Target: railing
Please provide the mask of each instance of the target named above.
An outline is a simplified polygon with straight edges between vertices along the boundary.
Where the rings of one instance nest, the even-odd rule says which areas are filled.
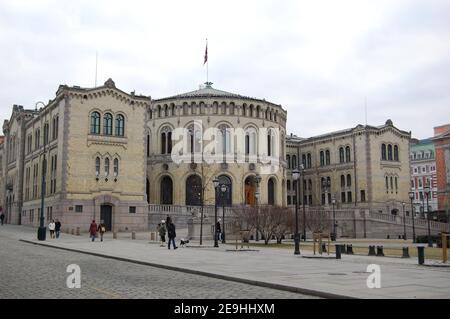
[[[385,214],[377,212],[369,212],[369,217],[373,219],[384,220],[384,221],[397,222],[396,216],[394,215]]]

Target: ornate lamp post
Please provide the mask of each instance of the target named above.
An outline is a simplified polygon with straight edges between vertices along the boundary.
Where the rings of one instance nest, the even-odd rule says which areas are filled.
[[[258,222],[259,214],[259,210],[260,192],[260,188],[261,176],[258,174],[256,174],[255,179],[255,181],[257,185],[257,191],[255,192],[255,196],[257,204],[257,208],[256,225],[256,241],[259,241],[259,220]]]
[[[406,229],[406,220],[405,207],[406,205],[403,201],[402,205],[403,211],[403,216],[404,232],[403,239],[406,240],[407,240]]]
[[[294,252],[295,256],[300,254],[299,245],[300,238],[298,226],[298,222],[299,194],[299,185],[300,172],[298,169],[294,169],[292,173],[292,177],[296,184],[294,185],[297,185],[295,190],[296,192],[295,214],[295,233],[294,238],[295,248]]]
[[[305,196],[304,177],[304,164],[300,164],[299,169],[300,167],[302,180],[301,179],[302,193],[303,199],[302,199],[303,217],[303,240],[306,241],[306,219],[305,204],[305,200],[306,196]]]
[[[415,215],[414,211],[413,202],[415,194],[414,191],[410,191],[409,193],[409,197],[411,202],[411,214],[412,218],[413,236],[413,243],[417,242],[416,241],[415,230]]]
[[[427,207],[427,216],[428,234],[428,247],[433,247],[433,245],[431,237],[430,220],[429,204],[429,200],[430,188],[428,184],[424,189],[425,195],[426,195]]]
[[[214,247],[220,247],[218,246],[217,229],[217,192],[219,184],[219,181],[216,177],[213,181],[214,188],[215,192],[215,214],[214,233]]]
[[[223,183],[220,187],[221,192],[222,196],[222,211],[223,215],[222,222],[222,243],[226,244],[225,237],[225,195],[227,191],[228,187],[224,184]]]
[[[43,154],[42,167],[41,190],[41,198],[40,225],[38,229],[38,240],[43,241],[47,240],[46,239],[46,228],[44,225],[44,213],[45,199],[46,177],[46,165],[47,167],[46,158],[46,139],[48,139],[49,138],[44,135],[48,134],[48,130],[45,129],[45,122],[44,120],[44,125],[41,125],[43,140]],[[42,104],[45,109],[45,104],[42,102],[38,102],[34,105],[36,105],[36,110],[38,104]]]
[[[335,200],[335,195],[333,195],[332,198],[333,214],[333,235],[332,239],[333,238],[335,242],[337,238],[336,225],[335,210],[336,198]]]

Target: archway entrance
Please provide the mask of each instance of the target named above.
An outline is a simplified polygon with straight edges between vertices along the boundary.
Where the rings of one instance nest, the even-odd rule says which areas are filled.
[[[161,197],[160,195],[161,200],[161,204],[168,205],[172,205],[173,203],[173,184],[172,179],[168,176],[164,176],[161,181],[160,189],[161,191]]]
[[[107,204],[103,205],[101,205],[100,214],[100,220],[103,220],[103,222],[107,231],[111,231],[112,229],[112,206]]]
[[[255,198],[256,188],[256,183],[255,178],[254,176],[250,176],[245,179],[245,203],[246,205],[255,206],[256,202],[256,196]]]
[[[191,206],[200,206],[202,201],[202,182],[201,178],[197,175],[192,175],[187,178],[186,183],[186,205]]]

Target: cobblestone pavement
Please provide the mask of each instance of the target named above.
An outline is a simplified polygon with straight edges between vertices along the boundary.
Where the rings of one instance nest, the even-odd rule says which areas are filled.
[[[315,298],[309,296],[239,283],[232,282],[185,273],[161,269],[98,257],[27,244],[11,238],[1,237],[0,242],[0,299],[9,298],[142,298],[206,299],[262,298],[282,298],[286,299]],[[81,267],[81,289],[69,289],[66,285],[66,279],[71,274],[66,272],[66,267],[71,264],[76,264]]]

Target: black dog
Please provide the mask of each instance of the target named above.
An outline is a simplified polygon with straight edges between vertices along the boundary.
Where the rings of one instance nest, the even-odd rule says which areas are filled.
[[[189,240],[181,239],[180,242],[180,246],[182,247],[186,247],[186,244],[190,243],[189,242]]]

